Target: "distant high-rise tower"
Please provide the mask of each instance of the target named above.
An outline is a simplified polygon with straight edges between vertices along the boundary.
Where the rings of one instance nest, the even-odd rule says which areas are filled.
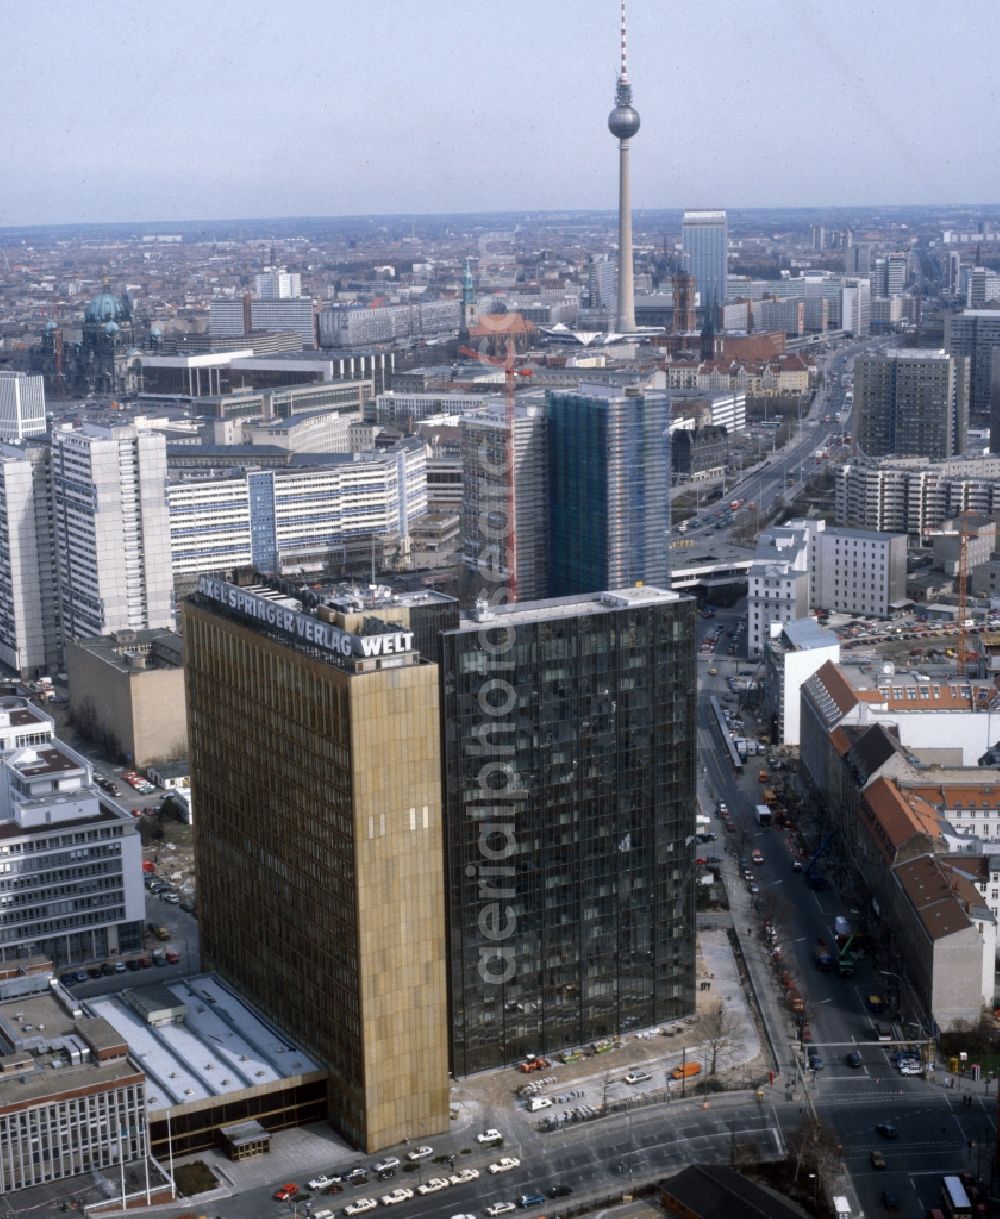
[[[462,323],[461,327],[463,335],[468,335],[469,330],[477,323],[476,289],[469,260],[466,259],[463,279],[462,302]]]
[[[700,303],[707,321],[714,325],[716,321],[716,310],[727,302],[728,238],[727,213],[723,210],[689,210],[684,212],[682,228],[682,243],[688,269],[695,279],[700,295]]]
[[[619,258],[616,321],[616,329],[622,333],[634,330],[633,249],[629,157],[630,139],[638,132],[640,125],[639,115],[632,105],[632,91],[627,75],[625,0],[621,0],[621,64],[615,92],[615,107],[609,115],[608,123],[610,131],[619,141]]]
[[[931,459],[952,457],[965,451],[967,436],[969,385],[969,358],[935,349],[906,348],[884,350],[858,356],[854,368],[858,445],[867,458],[894,455]]]
[[[626,588],[645,583],[665,588],[669,582],[670,480],[670,410],[667,394],[583,384],[578,391],[547,393],[549,495],[549,597],[573,596],[609,588]]]

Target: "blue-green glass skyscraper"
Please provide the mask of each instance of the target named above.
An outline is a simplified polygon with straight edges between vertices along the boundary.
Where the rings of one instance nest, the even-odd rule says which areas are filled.
[[[612,588],[627,588],[642,583],[669,588],[670,478],[669,401],[665,394],[583,385],[578,392],[550,392],[547,397],[549,434],[549,595],[568,596]]]

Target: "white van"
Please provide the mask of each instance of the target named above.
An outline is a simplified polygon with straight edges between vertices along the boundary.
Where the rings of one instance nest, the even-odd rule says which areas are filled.
[[[529,1099],[528,1108],[529,1112],[533,1112],[553,1106],[552,1099],[545,1097],[533,1097]]]

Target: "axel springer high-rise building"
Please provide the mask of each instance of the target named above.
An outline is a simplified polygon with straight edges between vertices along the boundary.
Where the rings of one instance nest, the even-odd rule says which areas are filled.
[[[184,608],[188,720],[202,947],[205,962],[329,1067],[329,1117],[346,1138],[369,1152],[448,1129],[449,1116],[438,668],[417,653],[406,608],[373,609],[335,603],[306,606],[268,585],[238,587],[204,575]]]
[[[694,1008],[695,659],[694,601],[669,591],[645,587],[490,608],[482,601],[473,616],[442,635],[442,662],[452,1063],[456,1075],[499,1066],[531,1052],[545,1053],[685,1015]]]

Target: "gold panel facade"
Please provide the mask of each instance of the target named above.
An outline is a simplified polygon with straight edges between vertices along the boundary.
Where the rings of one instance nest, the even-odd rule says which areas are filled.
[[[261,1010],[321,1058],[330,1070],[330,1118],[348,1139],[369,1151],[448,1129],[449,1117],[443,868],[437,667],[417,662],[349,672],[193,599],[185,604],[186,672],[199,903],[204,958]]]

